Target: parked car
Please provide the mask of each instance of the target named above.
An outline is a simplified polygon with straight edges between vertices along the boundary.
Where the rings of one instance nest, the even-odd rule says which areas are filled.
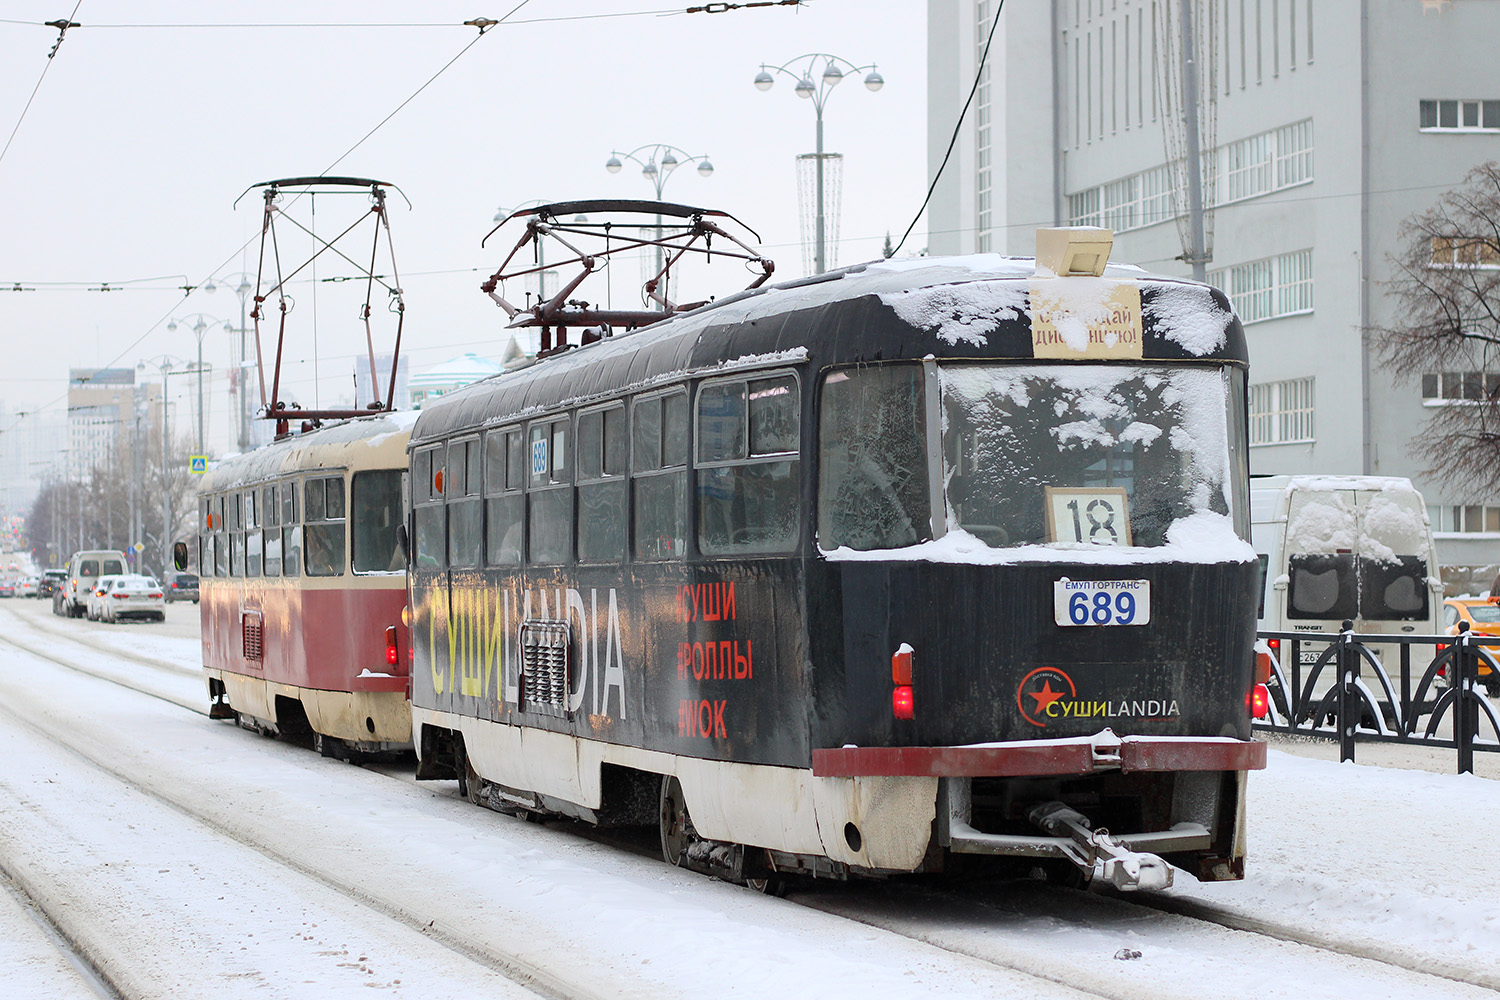
[[[39,579],[37,598],[52,598],[61,584],[67,577],[67,571],[61,568],[44,570]]]
[[[179,572],[168,574],[165,590],[165,599],[168,603],[180,601],[190,601],[196,605],[199,601],[199,577],[190,573]]]
[[[66,579],[54,600],[53,613],[70,617],[80,617],[86,613],[89,594],[94,588],[95,581],[101,576],[124,574],[126,565],[125,553],[115,550],[91,550],[74,553],[69,562]]]
[[[88,616],[97,621],[115,622],[128,618],[141,618],[158,621],[165,620],[165,603],[163,589],[158,581],[153,578],[135,574],[125,574],[99,578],[91,596]]]
[[[1500,595],[1488,598],[1449,598],[1444,601],[1443,612],[1443,623],[1448,634],[1457,635],[1460,622],[1468,622],[1470,631],[1477,635],[1500,637]],[[1478,670],[1479,679],[1491,696],[1500,696],[1500,676],[1481,659]],[[1500,661],[1500,642],[1482,644],[1483,649]]]
[[[17,597],[36,597],[38,593],[39,585],[38,577],[30,576],[21,579],[17,587]]]

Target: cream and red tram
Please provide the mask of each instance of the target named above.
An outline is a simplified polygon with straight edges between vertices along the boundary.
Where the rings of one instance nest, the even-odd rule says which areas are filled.
[[[985,857],[1104,876],[1125,889],[1169,883],[1168,861],[1207,881],[1243,877],[1246,772],[1264,765],[1264,746],[1250,739],[1257,568],[1248,539],[1245,339],[1221,292],[1123,266],[1080,278],[989,255],[871,264],[738,294],[634,332],[581,346],[451,394],[421,413],[411,436],[412,707],[420,778],[457,777],[469,797],[503,810],[565,814],[600,823],[659,823],[667,860],[762,884],[776,876],[930,871]]]
[[[408,631],[401,617],[405,601],[405,563],[398,544],[407,441],[414,414],[395,413],[361,418],[286,437],[254,451],[225,459],[204,477],[200,487],[198,544],[203,660],[213,717],[236,717],[243,725],[270,733],[311,736],[324,753],[332,755],[405,749],[411,745],[408,693]]]

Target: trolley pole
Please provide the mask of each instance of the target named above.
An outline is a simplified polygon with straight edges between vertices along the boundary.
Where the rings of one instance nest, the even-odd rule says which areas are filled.
[[[1194,0],[1180,0],[1182,47],[1183,98],[1186,154],[1185,164],[1189,215],[1190,242],[1189,259],[1195,281],[1206,281],[1206,248],[1201,163],[1201,141],[1199,125],[1199,87],[1197,73],[1195,32],[1193,18]]]

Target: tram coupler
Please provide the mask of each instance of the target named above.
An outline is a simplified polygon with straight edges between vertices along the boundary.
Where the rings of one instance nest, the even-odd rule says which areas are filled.
[[[1029,820],[1051,835],[1067,838],[1080,849],[1082,856],[1068,851],[1069,860],[1090,872],[1097,866],[1105,879],[1122,892],[1141,889],[1163,889],[1173,885],[1172,867],[1155,855],[1130,850],[1103,829],[1093,830],[1088,819],[1064,803],[1053,801],[1032,808],[1028,813]]]

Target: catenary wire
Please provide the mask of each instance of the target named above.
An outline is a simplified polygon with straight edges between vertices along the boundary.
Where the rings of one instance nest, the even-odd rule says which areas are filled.
[[[82,0],[78,0],[74,8],[59,30],[59,36],[25,105],[4,147],[0,151],[0,162],[2,162],[12,145],[33,103],[61,45],[68,28],[73,26],[73,18],[82,4]]]

